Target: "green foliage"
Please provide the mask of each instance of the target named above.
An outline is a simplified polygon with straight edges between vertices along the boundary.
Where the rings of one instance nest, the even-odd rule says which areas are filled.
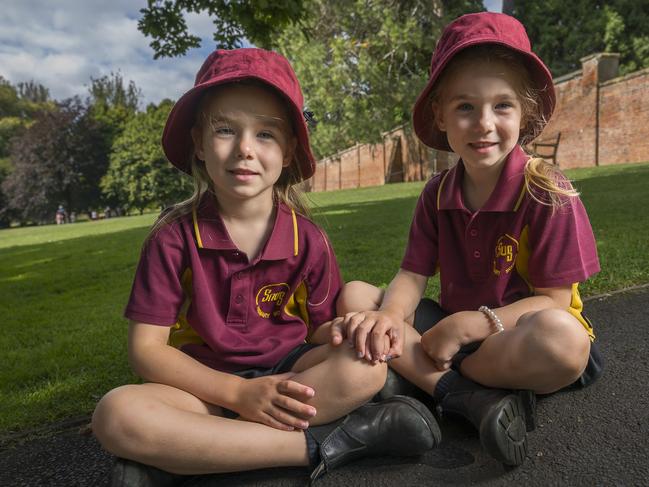
[[[167,116],[173,104],[170,100],[165,100],[158,105],[149,105],[146,111],[137,114],[127,121],[122,132],[113,143],[108,171],[101,181],[101,187],[106,199],[114,205],[137,209],[141,212],[146,208],[151,206],[164,207],[188,197],[191,193],[191,180],[178,171],[166,160],[160,143],[160,139]]]
[[[52,220],[54,210],[58,204],[65,203],[67,211],[81,211],[98,202],[99,194],[98,186],[100,178],[107,166],[107,149],[103,144],[102,136],[98,125],[88,114],[87,107],[78,99],[74,98],[57,103],[55,110],[41,112],[33,124],[12,140],[10,157],[14,167],[1,186],[7,198],[7,205],[21,221],[43,222]]]
[[[446,2],[430,2],[422,0],[410,0],[399,2],[388,0],[312,0],[302,26],[288,26],[279,38],[278,49],[292,61],[306,97],[306,103],[319,121],[311,137],[317,156],[325,156],[361,141],[366,142],[379,140],[381,133],[409,120],[411,108],[419,91],[426,82],[431,53],[443,26],[452,18],[462,13],[483,10],[480,1]]]
[[[276,37],[283,28],[298,22],[304,12],[304,0],[287,0],[279,2],[265,0],[148,0],[148,7],[140,10],[142,17],[138,23],[138,29],[147,36],[152,38],[151,45],[155,52],[154,58],[179,56],[186,53],[188,49],[200,46],[200,38],[190,33],[184,18],[184,13],[204,13],[211,17],[215,26],[213,37],[218,48],[229,48],[240,47],[245,40],[257,46],[270,48],[276,45]]]
[[[570,2],[558,0],[547,0],[543,3],[532,0],[518,0],[514,2],[513,15],[523,22],[531,39],[533,48],[548,65],[554,75],[559,76],[581,68],[580,58],[598,52],[620,52],[620,73],[625,74],[649,66],[649,0],[577,0]]]
[[[8,199],[2,188],[5,180],[13,171],[13,165],[9,156],[12,139],[21,134],[23,130],[31,125],[40,112],[53,109],[54,105],[49,98],[49,91],[44,86],[32,81],[18,84],[17,88],[13,86],[0,75],[0,227],[8,226],[16,213],[8,206]]]
[[[112,147],[114,140],[123,130],[126,123],[136,113],[142,94],[132,80],[126,87],[119,71],[96,79],[91,78],[88,102],[90,116],[100,125],[103,139],[104,146],[108,148]]]

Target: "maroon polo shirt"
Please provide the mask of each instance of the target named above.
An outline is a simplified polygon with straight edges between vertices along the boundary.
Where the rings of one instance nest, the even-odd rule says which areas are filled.
[[[218,212],[214,197],[207,194],[194,212],[162,228],[148,240],[143,248],[125,315],[130,320],[156,325],[171,327],[169,343],[212,368],[224,371],[234,371],[252,367],[271,367],[307,338],[320,324],[335,317],[335,302],[342,284],[339,270],[333,250],[324,232],[308,219],[296,214],[284,204],[278,204],[273,230],[259,257],[252,261],[233,244]]]
[[[532,199],[524,188],[524,169],[528,156],[517,145],[507,158],[496,186],[483,208],[473,213],[464,206],[462,195],[463,165],[461,160],[455,167],[436,176],[426,185],[418,201],[410,231],[409,239],[402,265],[403,269],[430,277],[439,270],[441,285],[440,305],[449,312],[478,309],[481,305],[500,307],[532,295],[534,288],[547,288],[573,285],[573,300],[570,311],[580,319],[582,305],[575,285],[600,270],[594,237],[585,208],[579,198],[571,198],[567,204],[555,210]]]

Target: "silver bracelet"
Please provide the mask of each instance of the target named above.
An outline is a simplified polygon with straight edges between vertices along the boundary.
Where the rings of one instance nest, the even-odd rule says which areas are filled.
[[[483,305],[479,307],[478,311],[484,313],[491,322],[492,322],[496,329],[495,333],[499,333],[504,331],[504,327],[501,321],[495,313],[488,307]]]

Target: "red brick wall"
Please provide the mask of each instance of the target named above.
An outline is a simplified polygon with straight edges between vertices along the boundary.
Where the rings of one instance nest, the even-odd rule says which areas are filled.
[[[600,87],[599,148],[599,165],[633,162],[643,162],[649,160],[649,68],[605,83]]]
[[[538,139],[554,138],[561,131],[561,137],[556,159],[561,168],[570,168],[645,161],[649,159],[649,68],[623,77],[617,77],[619,55],[610,53],[600,53],[582,58],[582,70],[556,79],[557,104],[553,116]],[[318,162],[315,175],[310,182],[312,191],[318,191],[379,185],[385,184],[391,161],[402,164],[398,171],[392,171],[392,181],[411,181],[424,180],[455,163],[456,155],[427,148],[417,140],[408,124],[384,134],[382,142],[355,146]],[[400,157],[394,157],[394,146],[400,149]]]
[[[594,109],[596,104],[597,91],[595,86],[586,78],[579,76],[555,85],[557,104],[554,113],[545,129],[538,139],[542,140],[547,137],[555,137],[558,131],[562,133],[556,159],[560,167],[564,168],[579,167],[595,165],[596,118]]]

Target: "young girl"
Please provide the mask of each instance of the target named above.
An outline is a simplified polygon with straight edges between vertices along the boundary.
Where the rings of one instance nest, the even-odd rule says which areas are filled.
[[[315,166],[302,113],[302,94],[289,62],[278,54],[257,48],[212,52],[197,74],[195,85],[174,106],[168,118],[162,141],[167,158],[177,167],[195,177],[195,194],[162,215],[145,242],[125,315],[130,319],[129,358],[134,371],[147,383],[120,387],[103,396],[93,415],[93,430],[104,447],[120,458],[113,471],[113,483],[120,485],[173,483],[174,475],[236,471],[277,466],[312,465],[312,479],[350,460],[370,454],[419,454],[435,446],[441,437],[434,418],[421,403],[403,396],[377,404],[363,405],[385,384],[386,364],[377,366],[358,359],[352,350],[326,346],[330,330],[317,326],[333,317],[341,283],[335,256],[324,233],[304,216],[306,212],[294,185],[313,174]]]
[[[354,344],[360,356],[376,362],[397,356],[389,366],[433,397],[442,413],[456,413],[469,419],[479,429],[482,445],[494,457],[510,466],[522,463],[526,452],[526,429],[533,429],[534,394],[515,393],[511,390],[528,390],[541,394],[554,392],[577,381],[584,385],[594,380],[600,372],[593,331],[583,314],[577,284],[599,271],[595,242],[586,212],[573,187],[557,168],[538,158],[530,158],[520,147],[538,135],[552,113],[555,103],[551,73],[532,51],[523,25],[504,14],[481,13],[462,16],[447,26],[432,57],[430,80],[414,106],[414,129],[421,140],[434,149],[455,151],[461,158],[457,165],[429,180],[418,201],[401,269],[384,292],[365,283],[349,283],[342,293],[338,311],[347,317],[332,326],[332,343],[339,344],[344,337]],[[429,277],[439,272],[441,284],[439,303],[421,299]],[[385,334],[392,340],[384,346]]]

